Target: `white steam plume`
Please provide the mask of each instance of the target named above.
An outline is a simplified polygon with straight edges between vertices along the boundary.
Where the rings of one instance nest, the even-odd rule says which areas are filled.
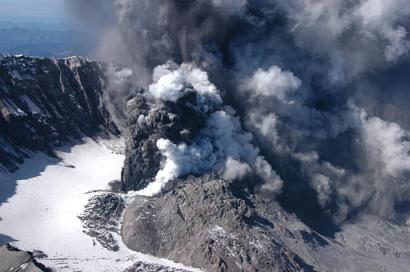
[[[301,81],[299,78],[295,77],[293,73],[288,71],[283,71],[280,67],[276,66],[272,66],[267,70],[259,69],[254,73],[252,77],[245,82],[243,87],[250,92],[251,96],[268,96],[275,97],[280,100],[285,101],[287,97],[288,93],[295,92],[301,85]]]
[[[222,105],[222,100],[216,86],[210,82],[207,73],[197,68],[191,64],[183,64],[179,66],[171,61],[166,64],[158,66],[154,69],[153,76],[153,83],[149,87],[150,94],[156,99],[175,102],[184,95],[186,84],[191,85],[197,93],[197,104],[203,112],[207,112],[212,109],[215,105]]]
[[[158,140],[157,147],[165,158],[165,162],[157,174],[154,181],[138,194],[153,195],[159,193],[164,186],[171,180],[184,175],[193,174],[198,175],[208,173],[215,173],[232,180],[240,179],[252,174],[257,176],[263,180],[262,191],[270,193],[271,198],[280,193],[283,182],[270,165],[259,153],[259,149],[252,144],[252,134],[243,131],[239,120],[232,108],[224,107],[226,109],[212,112],[207,119],[205,128],[200,131],[193,144],[179,143],[173,143],[166,139]],[[213,103],[220,102],[220,96],[214,85],[209,82],[206,73],[194,67],[190,64],[184,64],[171,70],[169,64],[157,67],[154,73],[154,82],[150,87],[150,94],[161,100],[177,101],[181,97],[186,83],[192,85],[197,93],[199,104],[203,108],[208,102],[208,109],[213,108]]]

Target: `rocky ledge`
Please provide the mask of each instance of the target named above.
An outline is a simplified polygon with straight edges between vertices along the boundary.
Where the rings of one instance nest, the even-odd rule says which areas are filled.
[[[22,251],[10,245],[5,245],[0,248],[0,271],[15,272],[47,272],[52,271],[46,267],[35,260],[33,253],[29,252]]]

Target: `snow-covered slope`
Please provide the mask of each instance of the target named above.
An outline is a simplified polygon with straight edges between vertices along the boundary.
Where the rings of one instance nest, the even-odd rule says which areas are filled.
[[[119,179],[123,162],[123,155],[113,152],[111,147],[116,145],[116,141],[96,141],[86,138],[83,143],[72,147],[61,148],[57,152],[62,161],[51,158],[41,153],[34,154],[32,158],[27,160],[18,171],[12,174],[1,174],[0,195],[4,188],[17,183],[16,193],[0,206],[0,233],[14,239],[13,245],[25,250],[42,250],[47,256],[41,262],[60,271],[122,271],[138,262],[137,268],[144,265],[140,263],[152,263],[184,269],[189,269],[171,262],[134,252],[119,243],[121,249],[117,252],[109,251],[83,232],[82,223],[78,217],[82,212],[89,198],[99,193],[95,191],[108,189],[108,183],[113,180]],[[37,171],[40,165],[45,165],[44,169]]]

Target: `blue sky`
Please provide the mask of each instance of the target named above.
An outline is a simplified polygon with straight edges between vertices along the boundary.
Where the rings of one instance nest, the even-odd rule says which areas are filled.
[[[0,21],[4,21],[8,20],[19,21],[19,20],[48,22],[51,21],[53,22],[58,21],[63,22],[67,20],[66,15],[65,17],[64,2],[66,0],[0,0]]]

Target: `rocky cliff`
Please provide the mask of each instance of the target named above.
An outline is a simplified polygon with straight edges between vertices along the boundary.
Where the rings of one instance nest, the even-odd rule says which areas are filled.
[[[155,177],[160,167],[162,156],[156,145],[158,140],[162,138],[170,139],[173,142],[177,143],[182,141],[190,143],[204,125],[206,116],[191,106],[196,104],[197,95],[192,88],[192,86],[185,86],[185,95],[176,101],[166,101],[158,103],[154,109],[152,103],[146,96],[147,91],[143,89],[139,89],[131,93],[128,101],[127,110],[127,127],[129,134],[126,149],[126,158],[122,175],[123,189],[127,191],[130,190],[138,190],[142,189],[150,183]]]
[[[47,272],[52,270],[47,268],[43,265],[35,260],[33,253],[29,252],[22,251],[10,245],[5,245],[0,248],[0,271],[15,272]]]
[[[107,79],[104,72],[106,68],[102,63],[89,61],[83,58],[75,57],[60,59],[33,58],[20,56],[1,56],[0,61],[0,167],[14,171],[31,150],[39,150],[51,152],[52,148],[70,140],[86,135],[91,136],[102,130],[106,130],[114,134],[119,134],[118,129],[111,119],[104,102],[103,94]]]

